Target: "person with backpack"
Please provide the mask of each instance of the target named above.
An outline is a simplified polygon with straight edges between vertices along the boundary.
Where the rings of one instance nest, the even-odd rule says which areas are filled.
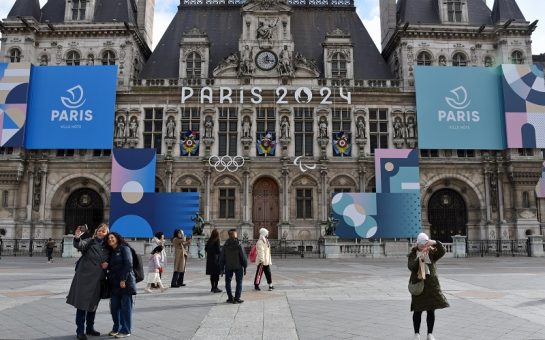
[[[113,327],[109,334],[118,338],[123,338],[131,336],[132,321],[133,295],[136,295],[136,279],[133,267],[133,251],[120,234],[113,232],[108,235],[108,245],[112,250],[109,265],[108,280],[111,287],[111,294],[110,307],[113,323]]]
[[[74,234],[73,246],[81,252],[81,258],[76,262],[75,274],[70,287],[66,302],[76,308],[76,329],[77,339],[82,340],[87,339],[87,335],[96,336],[100,336],[100,333],[94,329],[95,316],[97,308],[101,298],[100,294],[101,282],[105,279],[110,255],[110,249],[106,243],[105,238],[109,231],[109,227],[105,224],[101,224],[95,231],[93,238],[82,239],[83,232],[81,227],[77,227]]]
[[[225,284],[226,292],[228,296],[227,303],[239,304],[245,302],[240,299],[242,290],[243,275],[246,275],[247,261],[245,253],[237,237],[237,233],[236,229],[231,229],[228,231],[229,239],[225,242],[221,251],[220,260],[220,266],[221,274],[225,273]],[[231,286],[231,281],[234,273],[236,280],[236,287],[235,296],[233,297]]]
[[[171,288],[176,288],[181,287],[186,285],[183,283],[185,272],[188,253],[186,248],[192,241],[187,241],[182,230],[176,229],[173,236],[172,245],[175,250],[174,265],[174,270],[171,282]]]
[[[272,260],[270,246],[268,239],[268,230],[262,227],[259,232],[260,233],[260,237],[256,244],[256,251],[257,255],[255,260],[258,264],[255,276],[254,282],[254,286],[255,290],[260,291],[260,287],[259,287],[263,273],[265,273],[266,278],[269,288],[268,290],[271,291],[274,289],[272,278],[271,270]]]
[[[221,251],[220,250],[220,244],[219,233],[217,229],[213,229],[205,247],[206,257],[206,275],[210,275],[211,288],[211,292],[216,293],[223,292],[218,287],[220,272],[220,266],[219,259]]]

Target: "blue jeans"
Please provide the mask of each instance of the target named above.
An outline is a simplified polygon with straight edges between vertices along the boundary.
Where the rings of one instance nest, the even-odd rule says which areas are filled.
[[[131,334],[131,325],[133,302],[133,296],[129,294],[124,294],[122,295],[112,295],[110,302],[110,309],[112,317],[113,323],[112,331],[113,331],[125,334]]]
[[[243,276],[244,271],[242,268],[238,270],[230,270],[226,269],[225,272],[225,284],[226,292],[228,296],[229,299],[233,299],[232,291],[231,286],[231,282],[233,274],[235,274],[236,282],[235,300],[236,299],[240,299],[242,290],[242,286]]]
[[[85,323],[87,327],[87,331],[91,331],[94,330],[94,324],[96,312],[89,312],[84,310],[78,309],[77,308],[76,315],[76,322],[77,328],[76,333],[79,334],[84,334],[85,330]]]

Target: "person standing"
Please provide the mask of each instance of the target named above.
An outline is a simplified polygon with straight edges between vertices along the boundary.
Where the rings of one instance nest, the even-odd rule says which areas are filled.
[[[183,283],[185,272],[188,253],[186,248],[192,241],[187,241],[182,230],[176,229],[173,236],[172,245],[175,250],[174,265],[174,270],[171,282],[171,288],[177,288],[186,285]]]
[[[216,293],[223,292],[218,287],[220,272],[220,266],[219,259],[221,251],[220,250],[220,244],[219,233],[217,229],[213,229],[210,236],[205,246],[206,258],[206,275],[210,275],[211,288],[211,292]]]
[[[416,283],[420,280],[424,280],[424,291],[419,295],[411,295],[411,311],[413,311],[413,325],[415,334],[413,340],[420,340],[420,328],[422,312],[426,310],[427,332],[427,340],[435,340],[433,333],[435,318],[435,310],[449,307],[449,304],[442,292],[437,274],[436,263],[446,252],[444,246],[438,241],[430,240],[428,236],[424,233],[419,233],[416,244],[411,250],[408,256],[408,267],[411,272],[410,283]]]
[[[46,254],[48,259],[48,263],[51,263],[52,261],[52,254],[56,245],[52,238],[49,238],[47,243],[46,244]]]
[[[136,280],[133,268],[133,259],[131,250],[126,242],[119,233],[113,232],[108,235],[108,245],[112,250],[110,260],[108,278],[111,288],[110,310],[112,315],[113,325],[109,335],[118,338],[123,338],[131,336],[132,320],[133,295],[136,295]]]
[[[254,286],[255,290],[261,290],[259,286],[260,284],[263,273],[265,273],[266,278],[269,288],[268,290],[271,291],[274,289],[272,278],[271,270],[272,260],[270,248],[270,244],[268,240],[268,230],[262,227],[259,232],[260,236],[256,244],[257,255],[257,259],[256,261],[258,265],[257,268],[254,281]]]
[[[96,230],[93,237],[82,240],[81,237],[84,233],[82,232],[81,227],[77,227],[74,237],[73,246],[81,252],[81,256],[76,265],[75,273],[67,298],[66,302],[76,308],[76,329],[77,339],[82,340],[88,339],[86,335],[96,336],[100,336],[100,333],[94,329],[95,314],[100,300],[100,293],[101,281],[105,279],[108,262],[110,255],[110,249],[108,248],[104,239],[109,232],[109,227],[105,224],[100,224]]]
[[[239,304],[245,302],[240,299],[242,291],[242,287],[243,275],[246,275],[247,261],[246,256],[239,242],[236,229],[231,229],[228,231],[229,239],[225,242],[221,251],[220,260],[220,269],[222,274],[225,273],[225,284],[226,292],[228,296],[227,303]],[[236,287],[235,296],[233,297],[231,286],[231,281],[234,273],[236,280]]]
[[[160,276],[160,272],[161,266],[160,259],[161,253],[163,250],[163,246],[158,246],[154,248],[149,259],[148,265],[147,286],[145,292],[152,293],[151,289],[152,285],[156,285],[163,292],[168,289],[163,286]]]
[[[204,257],[203,252],[202,254],[203,242],[200,238],[197,241],[197,246],[198,258],[201,259]]]
[[[159,277],[161,280],[165,267],[166,269],[167,263],[167,257],[165,247],[165,240],[164,233],[162,232],[157,232],[152,240],[152,242],[157,248],[157,246],[161,246],[163,250],[162,250],[160,254],[159,261],[161,265],[161,267],[159,270]],[[152,283],[151,288],[159,288],[159,287]]]

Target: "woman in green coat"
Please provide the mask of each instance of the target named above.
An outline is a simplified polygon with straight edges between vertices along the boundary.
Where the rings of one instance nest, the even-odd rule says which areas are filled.
[[[411,295],[411,311],[413,311],[413,324],[415,334],[413,340],[420,340],[420,328],[422,312],[427,310],[427,318],[426,318],[428,330],[427,340],[436,340],[432,334],[435,320],[435,310],[449,307],[446,297],[442,293],[436,270],[436,262],[444,255],[446,251],[444,247],[440,242],[432,240],[423,232],[418,235],[416,246],[414,246],[408,256],[408,267],[411,272],[410,283],[416,283],[422,279],[424,282],[424,291],[419,295]]]

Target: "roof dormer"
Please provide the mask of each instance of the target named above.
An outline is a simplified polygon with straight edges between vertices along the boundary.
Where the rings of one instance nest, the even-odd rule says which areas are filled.
[[[467,24],[469,20],[468,19],[468,9],[467,0],[438,0],[438,6],[441,22],[444,24]]]
[[[65,13],[65,22],[89,22],[93,20],[96,0],[66,0]]]

